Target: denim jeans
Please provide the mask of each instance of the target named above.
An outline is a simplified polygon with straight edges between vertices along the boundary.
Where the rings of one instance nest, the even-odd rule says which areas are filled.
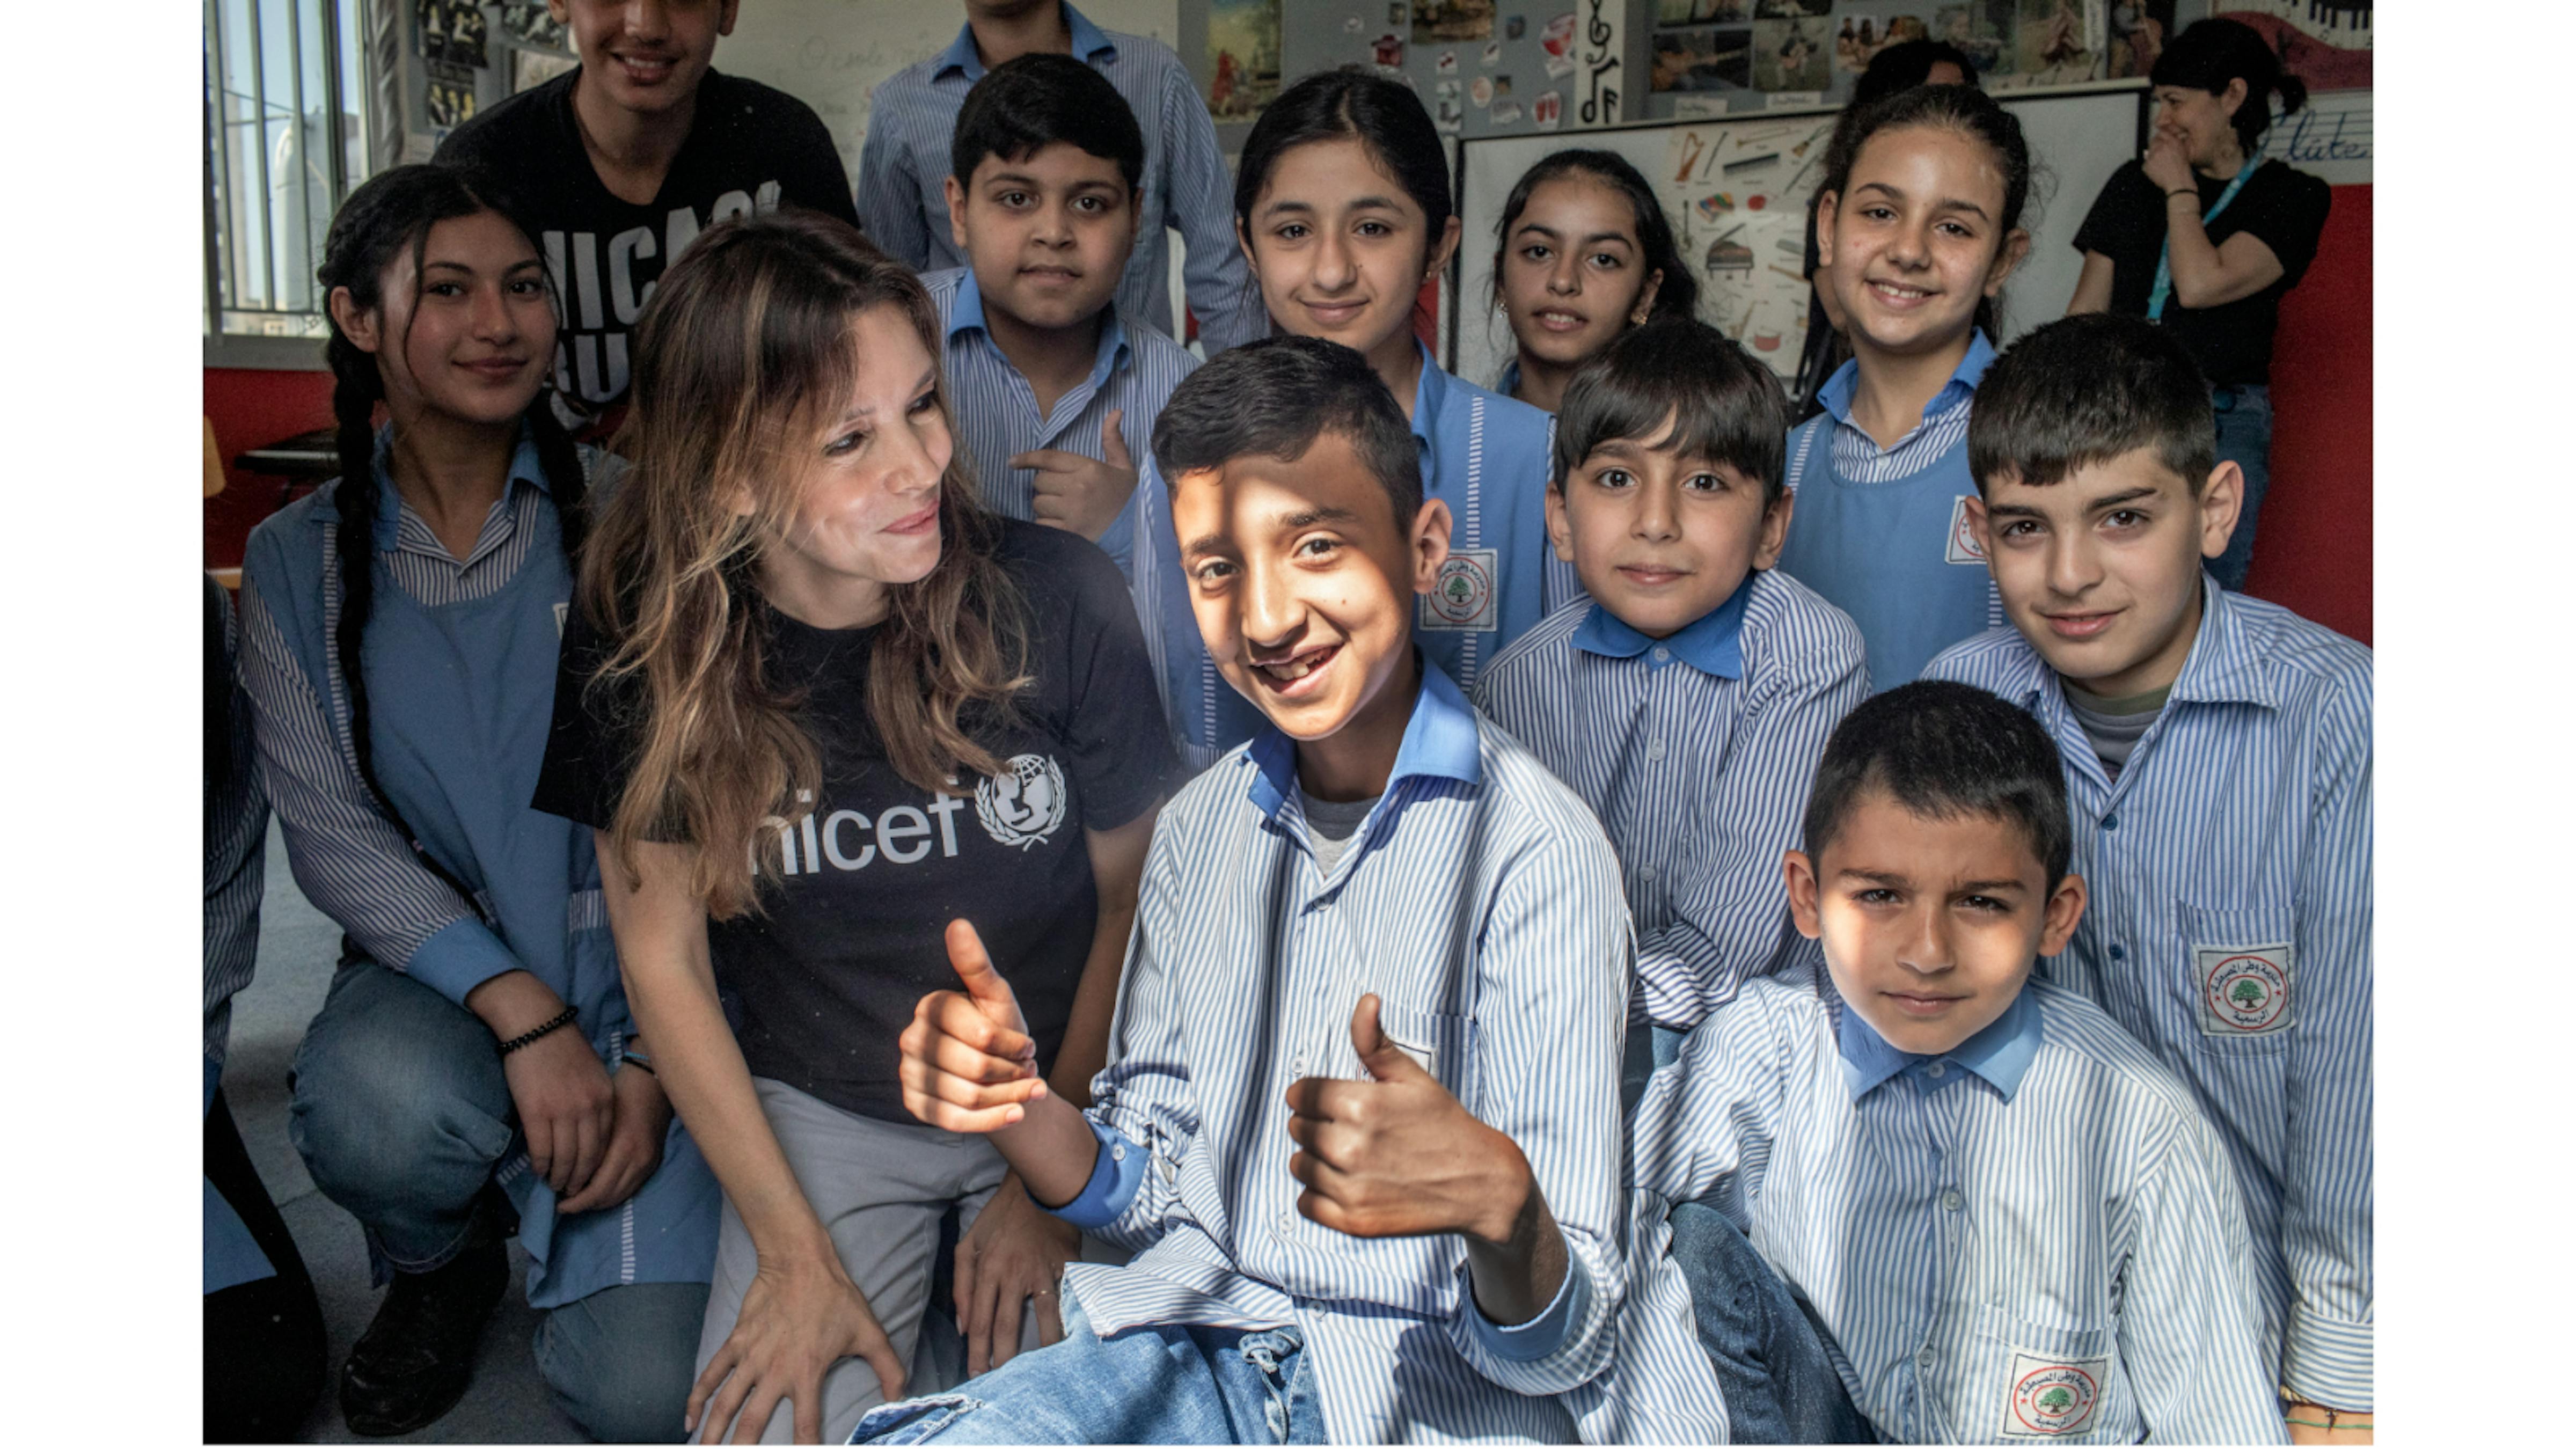
[[[1249,1331],[1186,1325],[1139,1326],[1105,1339],[1094,1334],[1078,1303],[1068,1293],[1063,1300],[1066,1337],[1057,1344],[1026,1353],[950,1392],[876,1407],[861,1419],[849,1443],[1022,1445],[1027,1444],[1317,1444],[1326,1442],[1320,1400],[1296,1329]]]
[[[561,1409],[596,1440],[606,1443],[680,1443],[687,1398],[695,1373],[695,1348],[707,1307],[708,1285],[695,1283],[637,1283],[606,1288],[543,1314],[532,1343],[536,1364]]]
[[[1703,1203],[1684,1203],[1672,1209],[1672,1252],[1689,1283],[1699,1339],[1708,1354],[1726,1404],[1732,1442],[1778,1444],[1875,1443],[1877,1438],[1867,1419],[1855,1408],[1833,1366],[1822,1335],[1787,1287],[1725,1213]]]
[[[2243,494],[2237,522],[2224,552],[2207,567],[2223,587],[2233,592],[2242,590],[2255,544],[2257,518],[2268,489],[2268,456],[2272,427],[2272,411],[2267,386],[2238,386],[2212,389],[2218,461],[2236,461],[2244,475]]]
[[[1640,1014],[1629,1023],[1623,1051],[1621,1098],[1623,1117],[1634,1112],[1653,1073],[1675,1062],[1688,1033],[1655,1024]]]

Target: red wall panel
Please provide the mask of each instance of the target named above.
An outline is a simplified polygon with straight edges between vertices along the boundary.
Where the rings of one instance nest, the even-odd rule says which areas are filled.
[[[226,464],[226,491],[204,501],[205,540],[204,568],[238,567],[250,531],[278,507],[281,499],[281,479],[246,473],[229,465],[241,452],[330,424],[332,378],[325,372],[208,368],[203,371],[204,411],[213,424],[218,449]]]
[[[2332,187],[2332,205],[2313,265],[2282,303],[2272,365],[2272,397],[2275,414],[2269,485],[2246,589],[2362,642],[2372,639],[2372,187]]]

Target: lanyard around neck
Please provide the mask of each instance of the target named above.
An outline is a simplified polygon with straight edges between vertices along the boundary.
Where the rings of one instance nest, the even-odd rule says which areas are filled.
[[[2152,322],[2159,321],[2169,299],[2171,288],[2170,253],[2170,228],[2160,249],[2158,265],[2146,312],[2147,319]],[[2206,226],[2225,210],[2261,163],[2262,156],[2251,156],[2214,203],[2202,217],[2202,224]]]

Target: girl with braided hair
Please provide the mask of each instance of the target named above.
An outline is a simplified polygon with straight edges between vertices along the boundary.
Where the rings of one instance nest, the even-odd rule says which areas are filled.
[[[362,1222],[378,1281],[393,1285],[343,1370],[339,1399],[350,1429],[369,1436],[410,1432],[441,1417],[464,1392],[481,1326],[509,1282],[504,1240],[514,1227],[527,1252],[539,1367],[566,1413],[602,1440],[677,1440],[713,1254],[718,1189],[654,1078],[624,997],[589,832],[529,808],[552,709],[557,656],[599,455],[566,437],[543,395],[559,317],[550,277],[527,228],[465,173],[433,165],[396,168],[355,191],[331,224],[319,277],[327,291],[340,458],[354,471],[272,517],[252,536],[244,569],[242,670],[266,786],[300,887],[345,933],[343,964],[295,1059],[290,1132],[318,1187]]]

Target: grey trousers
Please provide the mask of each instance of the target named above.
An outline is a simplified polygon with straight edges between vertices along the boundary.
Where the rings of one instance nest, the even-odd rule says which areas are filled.
[[[805,1196],[830,1234],[838,1256],[912,1376],[908,1395],[953,1388],[937,1366],[962,1360],[961,1354],[924,1352],[923,1329],[945,1214],[954,1206],[969,1226],[1002,1181],[1008,1165],[987,1139],[913,1124],[894,1124],[850,1113],[772,1079],[754,1078],[762,1107]],[[695,1362],[701,1373],[730,1334],[758,1265],[753,1243],[730,1199],[722,1212],[712,1284]],[[877,1375],[865,1360],[852,1356],[828,1370],[823,1385],[823,1443],[843,1443],[863,1413],[886,1400]],[[765,1427],[761,1443],[790,1443],[793,1436],[793,1407],[782,1398]],[[1038,1345],[1034,1309],[1023,1309],[1022,1348]]]

